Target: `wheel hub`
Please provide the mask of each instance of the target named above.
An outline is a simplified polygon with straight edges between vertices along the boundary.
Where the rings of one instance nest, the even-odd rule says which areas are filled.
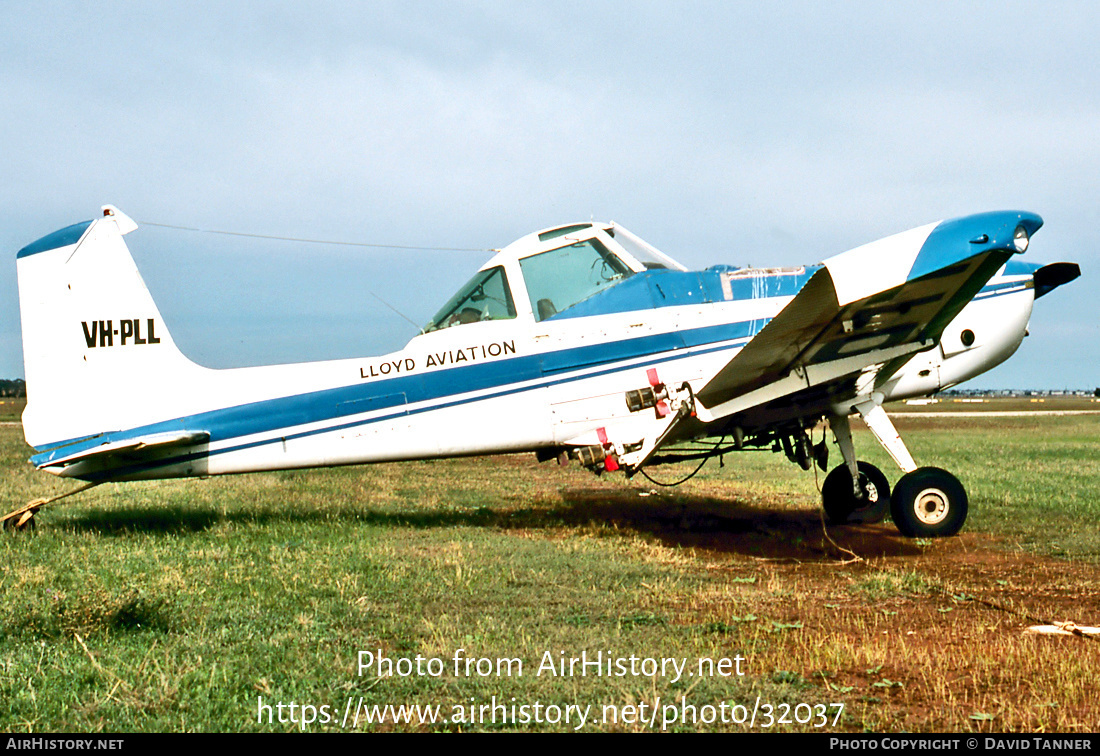
[[[917,496],[914,503],[914,512],[918,520],[927,525],[936,525],[943,521],[946,517],[950,508],[949,499],[943,491],[937,488],[929,488],[921,491]]]
[[[863,505],[876,504],[879,500],[879,492],[875,484],[866,478],[866,476],[862,476],[862,487],[864,495]]]

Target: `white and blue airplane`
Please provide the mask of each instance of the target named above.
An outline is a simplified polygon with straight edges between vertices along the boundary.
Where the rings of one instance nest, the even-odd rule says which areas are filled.
[[[888,401],[930,395],[980,374],[1007,359],[1026,336],[1033,300],[1080,275],[1072,262],[1041,266],[1016,261],[1043,222],[1031,212],[991,212],[927,225],[836,255],[819,264],[788,268],[715,267],[692,272],[619,225],[591,222],[555,227],[523,237],[492,257],[402,350],[380,357],[220,370],[194,364],[178,349],[123,240],[138,225],[112,205],[101,216],[54,232],[18,251],[17,264],[28,403],[22,422],[36,468],[89,483],[198,476],[534,450],[540,460],[574,459],[597,472],[635,472],[679,457],[666,448],[687,440],[720,439],[708,454],[772,446],[803,467],[826,466],[827,448],[810,442],[809,431],[827,421],[844,459],[823,484],[823,506],[831,522],[879,522],[889,513],[902,534],[919,538],[957,534],[967,515],[967,493],[954,475],[935,467],[918,467],[882,407]],[[884,473],[856,457],[849,419],[858,414],[904,473],[892,490]],[[5,516],[8,523],[26,524],[47,500],[38,500]]]

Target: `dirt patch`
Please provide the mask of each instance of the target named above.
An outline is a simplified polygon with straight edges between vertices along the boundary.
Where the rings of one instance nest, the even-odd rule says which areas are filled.
[[[757,669],[780,675],[791,669],[815,687],[817,696],[846,702],[850,729],[937,731],[1091,731],[1100,727],[1100,707],[1094,693],[1095,669],[1100,668],[1100,640],[1078,637],[1042,637],[1025,633],[1027,626],[1069,620],[1081,625],[1100,625],[1100,568],[1017,552],[987,535],[966,532],[947,540],[904,539],[891,524],[824,528],[819,513],[782,506],[628,490],[577,488],[564,491],[563,520],[613,523],[621,531],[642,533],[665,545],[692,549],[697,564],[717,576],[713,595],[699,597],[683,607],[682,622],[698,623],[706,615],[719,624],[754,616],[756,636],[768,638],[754,651]]]
[[[617,491],[584,488],[564,490],[562,496],[570,512],[565,518],[579,522],[601,521],[647,533],[668,545],[704,549],[712,555],[743,556],[801,563],[812,562],[834,563],[838,559],[848,558],[843,549],[852,550],[866,558],[919,555],[923,550],[917,543],[900,535],[894,527],[862,526],[827,529],[835,545],[825,536],[819,511],[781,506],[770,507],[733,500],[695,496],[675,495],[632,489]]]

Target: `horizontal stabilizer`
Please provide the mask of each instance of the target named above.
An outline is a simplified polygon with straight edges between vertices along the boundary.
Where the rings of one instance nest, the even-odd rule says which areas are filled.
[[[36,465],[37,469],[62,468],[81,462],[95,461],[104,462],[113,457],[121,458],[127,462],[135,462],[154,453],[175,447],[188,446],[204,443],[210,439],[209,432],[192,432],[184,431],[159,433],[133,438],[106,442],[99,445],[87,447],[73,453],[65,454],[65,446],[33,457],[31,461]]]

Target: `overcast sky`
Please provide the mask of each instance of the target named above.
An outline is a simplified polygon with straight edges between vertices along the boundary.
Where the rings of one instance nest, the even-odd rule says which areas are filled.
[[[100,3],[7,1],[0,4],[0,240],[10,262],[0,267],[0,377],[23,376],[15,266],[15,251],[55,229],[97,216],[101,204],[115,204],[137,221],[280,236],[428,247],[496,248],[538,228],[578,220],[615,220],[687,265],[813,263],[864,242],[936,220],[994,209],[1033,210],[1046,220],[1024,259],[1079,262],[1083,277],[1037,303],[1028,339],[1010,362],[967,384],[976,387],[1090,388],[1100,385],[1100,326],[1093,293],[1100,257],[1100,5],[1085,3],[650,3],[630,2]],[[291,243],[179,231],[146,225],[126,238],[175,339],[193,360],[215,367],[360,356],[399,349],[417,330],[377,298],[422,324],[485,259],[489,252],[401,251]]]

